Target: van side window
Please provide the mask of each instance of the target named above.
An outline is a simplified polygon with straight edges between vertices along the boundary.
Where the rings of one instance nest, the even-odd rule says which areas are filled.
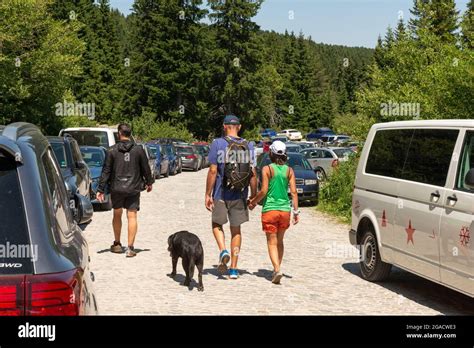
[[[409,148],[402,175],[402,179],[432,185],[444,187],[446,183],[446,180],[454,149],[459,134],[459,130],[442,129],[415,129]]]
[[[456,189],[467,191],[474,192],[474,191],[465,185],[465,178],[467,174],[470,170],[474,169],[474,131],[467,131],[466,136],[462,151],[459,162],[458,175],[456,185]]]
[[[414,129],[397,129],[395,130],[379,130],[375,135],[370,150],[365,170],[367,174],[372,174],[395,178],[401,178],[404,164],[410,142],[414,132]]]

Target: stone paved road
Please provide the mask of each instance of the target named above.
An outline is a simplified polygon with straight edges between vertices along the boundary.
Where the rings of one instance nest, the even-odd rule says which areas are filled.
[[[142,250],[135,259],[126,259],[124,255],[110,254],[109,247],[114,238],[111,228],[111,212],[95,213],[93,221],[85,230],[91,253],[91,266],[96,278],[96,285],[100,314],[216,315],[237,315],[241,314],[258,315],[363,315],[403,315],[474,314],[474,301],[463,295],[400,270],[394,270],[389,281],[382,284],[375,284],[364,281],[359,276],[355,249],[349,245],[347,233],[349,227],[323,215],[312,208],[302,208],[301,223],[287,231],[286,248],[283,269],[285,275],[280,286],[273,285],[269,280],[271,264],[267,255],[265,236],[260,228],[258,207],[251,215],[251,221],[243,226],[243,244],[239,266],[241,277],[236,281],[217,276],[215,266],[217,262],[218,251],[210,229],[210,216],[203,205],[204,185],[207,169],[199,172],[185,172],[177,176],[157,181],[152,193],[142,195],[142,199],[136,248]],[[174,280],[166,276],[171,270],[171,262],[167,248],[167,238],[171,234],[184,228],[200,236],[205,252],[204,292],[198,292],[196,288],[191,290],[179,284],[184,280],[182,266],[178,263],[178,277]],[[124,233],[122,243],[126,245],[126,238]]]

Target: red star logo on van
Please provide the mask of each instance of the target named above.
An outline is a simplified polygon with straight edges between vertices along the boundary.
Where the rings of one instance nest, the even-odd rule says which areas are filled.
[[[460,242],[462,246],[467,247],[470,242],[470,231],[468,227],[464,226],[463,226],[461,230],[459,235],[460,239]]]
[[[412,228],[411,220],[409,220],[409,224],[408,228],[405,229],[407,233],[407,244],[411,241],[414,246],[414,241],[413,236],[416,229]]]
[[[382,219],[381,225],[382,227],[386,227],[387,225],[386,212],[387,211],[383,210]]]

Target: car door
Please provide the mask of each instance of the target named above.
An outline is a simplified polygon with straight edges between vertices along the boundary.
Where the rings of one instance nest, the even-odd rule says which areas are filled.
[[[316,151],[317,150],[304,150],[301,152],[310,164],[313,169],[317,167],[317,162],[319,157]]]
[[[398,197],[394,228],[394,234],[395,262],[399,265],[421,275],[437,281],[440,281],[440,256],[439,247],[441,215],[444,209],[442,203],[447,197],[445,188],[453,152],[458,138],[459,130],[455,129],[415,129],[411,137],[398,188]]]
[[[327,176],[328,175],[330,174],[333,168],[333,161],[335,160],[334,156],[332,152],[326,149],[320,149],[322,150],[317,150],[319,151],[319,155],[320,157],[318,161],[319,162],[319,166],[323,168]]]
[[[474,241],[471,237],[471,234],[474,230],[474,187],[467,185],[465,179],[469,171],[474,169],[474,130],[468,130],[463,133],[456,149],[453,158],[455,164],[450,176],[451,181],[449,187],[446,191],[446,196],[443,202],[444,208],[442,212],[440,244],[441,281],[447,285],[474,296]]]

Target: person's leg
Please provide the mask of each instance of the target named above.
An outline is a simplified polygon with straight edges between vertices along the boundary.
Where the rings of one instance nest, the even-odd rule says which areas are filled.
[[[278,230],[277,235],[277,243],[279,262],[279,266],[281,266],[284,253],[284,237],[286,230],[287,229],[281,229],[283,230]]]
[[[239,226],[230,226],[231,234],[232,238],[231,243],[231,269],[237,269],[238,258],[240,253],[241,244],[242,240],[241,235],[241,227]]]
[[[115,243],[120,243],[122,224],[122,217],[123,209],[121,208],[117,208],[119,209],[114,209],[113,215],[113,219],[112,223],[114,232]]]
[[[221,252],[226,249],[225,244],[225,237],[222,225],[212,222],[212,228],[214,236],[219,248],[220,253]]]
[[[267,245],[269,254],[274,270],[274,272],[279,272],[280,270],[280,260],[278,246],[278,240],[277,233],[266,233],[267,241]]]
[[[136,235],[138,226],[137,225],[137,210],[127,210],[128,226],[128,246],[131,247],[135,246],[134,245]]]

